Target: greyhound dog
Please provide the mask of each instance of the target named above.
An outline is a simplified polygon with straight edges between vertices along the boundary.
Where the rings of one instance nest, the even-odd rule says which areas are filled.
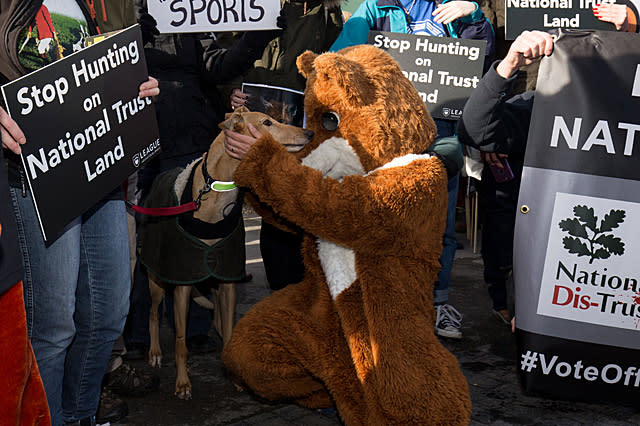
[[[242,222],[242,196],[232,183],[233,175],[240,161],[226,154],[224,144],[225,135],[222,131],[211,144],[208,152],[200,159],[183,169],[177,169],[158,176],[146,201],[147,205],[153,205],[163,196],[166,200],[168,192],[177,201],[183,202],[186,197],[197,202],[198,207],[192,215],[166,218],[144,218],[141,234],[140,259],[147,268],[152,302],[149,319],[150,342],[149,359],[150,366],[161,367],[162,353],[159,342],[159,320],[158,309],[167,288],[174,288],[175,360],[177,371],[175,394],[182,399],[191,399],[191,387],[187,367],[186,326],[189,303],[192,293],[192,287],[212,278],[218,286],[213,291],[213,304],[208,298],[201,296],[193,298],[197,303],[214,311],[214,323],[225,344],[229,341],[233,327],[236,294],[234,281],[240,281],[245,275],[244,230]],[[218,127],[249,135],[248,122],[263,134],[269,133],[290,152],[298,152],[313,138],[313,132],[278,122],[265,114],[251,111],[243,107],[228,115]],[[194,223],[207,230],[203,233],[199,230],[192,231]],[[208,231],[221,228],[221,233]],[[163,186],[163,180],[169,183]]]

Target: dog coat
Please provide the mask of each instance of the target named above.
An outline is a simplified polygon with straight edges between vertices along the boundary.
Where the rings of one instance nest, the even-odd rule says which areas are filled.
[[[245,234],[242,213],[243,195],[239,193],[238,198],[230,212],[220,223],[210,224],[195,219],[192,212],[176,216],[161,217],[157,216],[143,216],[141,221],[140,240],[140,260],[147,269],[163,281],[175,285],[189,285],[211,278],[221,282],[231,282],[241,280],[245,275]],[[148,207],[172,207],[191,200],[191,190],[176,189],[176,178],[186,170],[182,168],[177,168],[158,175],[144,204]],[[207,239],[222,238],[213,245],[206,245],[200,238]],[[191,188],[194,167],[192,165],[186,188]],[[175,190],[183,192],[178,195]]]

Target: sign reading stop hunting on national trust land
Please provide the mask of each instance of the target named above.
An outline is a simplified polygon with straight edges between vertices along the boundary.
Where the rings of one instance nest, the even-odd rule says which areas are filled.
[[[486,46],[486,41],[386,32],[370,31],[368,43],[387,51],[399,64],[404,75],[411,81],[433,117],[454,120],[459,119],[466,101],[481,80]]]
[[[160,150],[155,112],[150,98],[141,99],[138,95],[139,85],[148,78],[140,30],[136,25],[41,69],[3,86],[2,91],[9,113],[25,133],[27,142],[22,146],[22,160],[45,240],[54,239],[61,229],[118,186]]]
[[[593,7],[601,3],[616,3],[616,0],[506,0],[505,31],[506,40],[513,40],[525,30],[538,30],[547,31],[555,28],[574,29],[587,29],[615,31],[615,25],[599,20],[593,13]],[[629,3],[624,1],[618,1],[618,3]]]
[[[594,400],[639,401],[640,395],[640,125],[640,35],[605,31],[560,32],[552,56],[543,59],[540,67],[520,189],[514,244],[514,273],[519,371],[525,389],[561,398]]]
[[[157,28],[162,33],[214,32],[235,31],[248,31],[277,29],[277,18],[281,9],[280,0],[148,0],[148,11],[157,20]]]

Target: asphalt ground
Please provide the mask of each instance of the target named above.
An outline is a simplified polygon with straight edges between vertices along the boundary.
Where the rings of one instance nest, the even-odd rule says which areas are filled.
[[[640,425],[640,405],[592,404],[554,400],[524,395],[519,386],[516,371],[516,355],[515,340],[508,327],[491,315],[491,304],[482,277],[482,261],[480,255],[472,251],[465,235],[459,233],[458,238],[465,247],[457,252],[452,275],[450,303],[464,315],[462,323],[463,339],[456,341],[443,339],[443,343],[458,359],[469,384],[473,406],[471,425],[497,425],[571,426],[584,425],[623,426]],[[248,392],[239,391],[226,377],[219,353],[204,355],[189,355],[189,371],[193,389],[193,399],[185,401],[174,397],[175,367],[172,361],[174,340],[171,330],[164,321],[161,330],[164,365],[155,371],[160,377],[160,390],[141,398],[128,398],[129,415],[116,425],[175,426],[210,425],[329,426],[342,424],[336,412],[311,410],[285,403],[273,403],[259,399]],[[238,299],[235,318],[240,318],[251,306],[269,294],[259,250],[259,238],[260,218],[251,212],[245,211],[248,272],[253,273],[253,281],[237,285]],[[149,369],[145,361],[129,361],[137,369]]]

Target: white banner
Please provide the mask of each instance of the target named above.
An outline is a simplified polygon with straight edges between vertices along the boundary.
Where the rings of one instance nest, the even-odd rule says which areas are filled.
[[[216,32],[233,31],[248,31],[277,29],[276,21],[280,11],[280,0],[148,0],[148,11],[157,20],[157,28],[162,33]]]
[[[537,314],[600,325],[637,330],[640,324],[640,294],[637,262],[640,257],[640,240],[634,236],[640,226],[640,204],[617,200],[564,193],[556,193],[555,201],[537,310]]]

